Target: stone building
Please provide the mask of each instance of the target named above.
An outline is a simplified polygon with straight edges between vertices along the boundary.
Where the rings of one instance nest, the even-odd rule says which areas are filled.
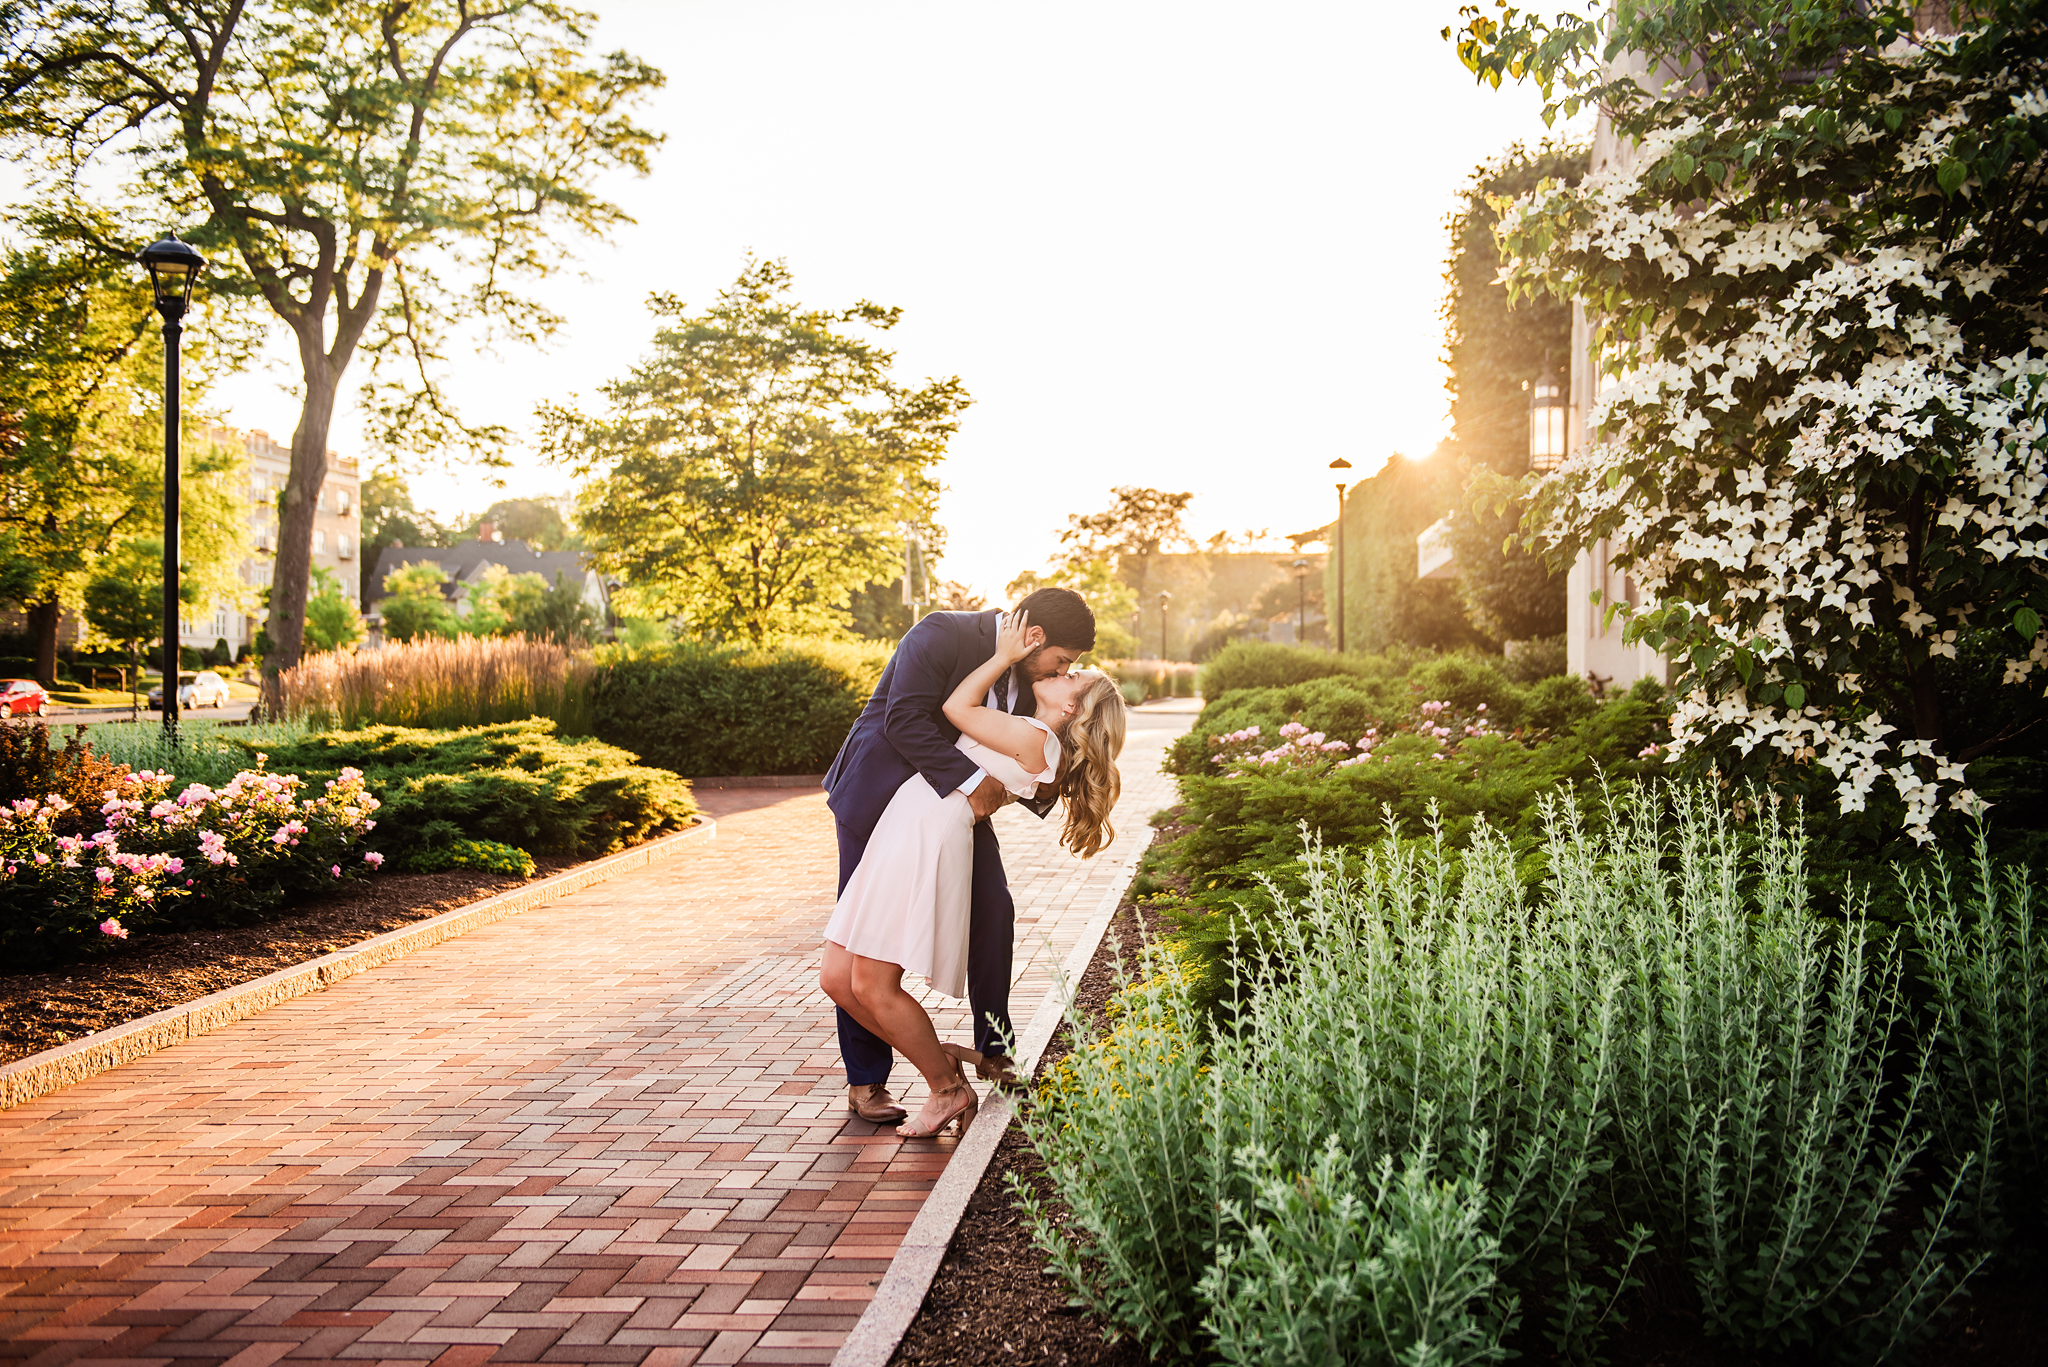
[[[180,643],[204,649],[224,638],[235,653],[252,643],[265,618],[256,595],[271,584],[279,535],[279,499],[289,477],[291,458],[290,444],[277,442],[265,430],[218,427],[199,432],[198,441],[223,446],[239,446],[247,455],[248,499],[252,554],[241,566],[241,579],[252,591],[249,611],[239,611],[230,605],[216,604],[210,617],[181,621]],[[357,460],[329,451],[326,477],[316,499],[311,564],[332,571],[344,596],[354,603],[359,597],[360,513],[360,472]]]

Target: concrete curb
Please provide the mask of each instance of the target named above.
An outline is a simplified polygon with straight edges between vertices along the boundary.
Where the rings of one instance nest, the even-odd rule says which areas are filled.
[[[822,786],[824,774],[812,775],[703,776],[691,777],[685,780],[695,789],[789,789]]]
[[[833,1359],[832,1367],[886,1367],[922,1304],[967,1207],[1016,1113],[1010,1097],[990,1088],[974,1124],[956,1146],[933,1190],[921,1207],[868,1306]],[[1150,825],[1127,858],[1123,874],[1100,902],[1064,962],[1059,979],[1038,1005],[1014,1049],[1024,1074],[1030,1077],[1063,1016],[1063,1000],[1086,972],[1156,832]]]
[[[36,1054],[0,1068],[0,1110],[8,1109],[159,1050],[206,1033],[489,924],[541,906],[606,879],[644,867],[696,841],[715,838],[716,822],[701,820],[695,826],[364,941],[358,944]]]

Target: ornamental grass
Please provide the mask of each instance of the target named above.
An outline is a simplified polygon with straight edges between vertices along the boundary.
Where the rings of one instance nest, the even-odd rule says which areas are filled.
[[[1647,1281],[1686,1300],[1708,1334],[1745,1352],[1870,1364],[1926,1338],[1976,1269],[2040,1225],[2048,1099],[2048,964],[2024,872],[1994,873],[1982,843],[1963,859],[1968,878],[1916,882],[1911,956],[1809,906],[1802,833],[1752,809],[1746,824],[1709,791],[1677,787],[1611,795],[1596,837],[1569,799],[1545,802],[1545,874],[1531,889],[1507,840],[1482,824],[1462,852],[1440,838],[1388,838],[1354,855],[1306,841],[1302,890],[1269,889],[1293,914],[1262,922],[1224,1029],[1211,1025],[1184,957],[1156,947],[1105,1037],[1070,1015],[1081,1042],[1023,1122],[1067,1211],[1021,1199],[1035,1237],[1080,1300],[1153,1351],[1241,1364],[1480,1363],[1531,1350],[1592,1361]]]
[[[590,685],[596,671],[590,662],[561,645],[525,637],[479,638],[464,636],[452,640],[428,639],[353,653],[333,652],[311,656],[278,676],[283,715],[341,729],[380,725],[435,729],[460,728],[541,717],[553,720],[563,735],[591,734]]]

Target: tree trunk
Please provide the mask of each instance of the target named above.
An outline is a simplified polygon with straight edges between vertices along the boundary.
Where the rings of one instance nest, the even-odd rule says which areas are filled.
[[[55,687],[57,637],[60,613],[60,605],[54,593],[47,600],[28,605],[25,616],[32,645],[35,678],[46,690]]]
[[[272,651],[265,661],[266,696],[277,674],[296,665],[302,657],[306,605],[309,596],[312,536],[317,503],[327,469],[328,442],[339,379],[315,344],[305,358],[306,391],[300,420],[293,437],[291,469],[279,508],[279,532],[273,569],[267,630]]]
[[[1910,667],[1909,677],[1913,712],[1913,731],[1915,739],[1933,742],[1937,752],[1944,752],[1942,718],[1935,680],[1935,669],[1933,661],[1930,657],[1916,667]]]

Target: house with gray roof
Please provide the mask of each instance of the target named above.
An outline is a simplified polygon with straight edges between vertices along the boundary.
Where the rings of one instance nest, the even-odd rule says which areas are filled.
[[[596,612],[600,622],[609,621],[609,594],[607,584],[582,551],[537,552],[522,540],[465,540],[452,547],[387,547],[381,550],[364,596],[363,611],[374,643],[381,640],[381,616],[376,605],[385,596],[383,586],[387,575],[407,566],[430,562],[440,567],[444,577],[442,591],[458,618],[468,616],[470,589],[493,564],[512,574],[535,573],[552,586],[561,576],[581,585],[584,599]]]

